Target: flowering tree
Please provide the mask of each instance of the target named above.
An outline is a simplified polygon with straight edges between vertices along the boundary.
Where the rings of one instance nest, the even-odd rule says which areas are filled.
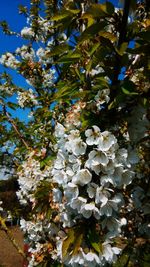
[[[31,7],[20,6],[20,10],[27,18],[27,26],[22,29],[20,33],[13,33],[5,22],[1,23],[5,34],[14,34],[25,39],[26,44],[12,52],[2,55],[0,61],[5,67],[14,69],[25,78],[28,85],[28,89],[16,86],[7,72],[1,74],[0,96],[1,106],[1,123],[2,135],[1,140],[2,154],[7,153],[13,154],[13,162],[17,168],[18,178],[20,189],[17,194],[22,205],[31,205],[32,210],[27,219],[22,219],[21,224],[30,245],[29,252],[31,252],[28,266],[114,266],[118,257],[117,266],[147,266],[142,264],[148,261],[146,252],[148,248],[147,238],[149,233],[148,217],[150,210],[148,199],[150,193],[149,186],[148,148],[149,144],[148,131],[149,126],[148,115],[149,63],[148,59],[150,22],[149,17],[149,9],[147,1],[135,1],[125,0],[123,7],[115,7],[110,1],[71,1],[31,0]],[[29,118],[24,123],[11,116],[11,109],[18,110],[18,108],[29,110]],[[12,102],[12,96],[16,97],[16,101]]]

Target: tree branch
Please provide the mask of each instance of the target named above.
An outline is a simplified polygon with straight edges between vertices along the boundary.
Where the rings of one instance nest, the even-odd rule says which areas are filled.
[[[126,32],[127,24],[129,13],[130,6],[131,2],[131,0],[125,0],[124,5],[122,20],[122,23],[121,24],[119,38],[117,48],[119,49],[122,44],[126,39]],[[116,54],[116,60],[114,76],[112,81],[112,85],[116,85],[118,82],[118,77],[120,73],[121,67],[121,57]]]
[[[3,109],[4,113],[6,116],[8,120],[8,121],[12,126],[14,130],[17,134],[19,137],[19,138],[27,149],[30,149],[29,145],[27,143],[24,139],[24,138],[18,129],[17,124],[16,126],[15,122],[10,116],[6,109],[5,105],[3,105]]]

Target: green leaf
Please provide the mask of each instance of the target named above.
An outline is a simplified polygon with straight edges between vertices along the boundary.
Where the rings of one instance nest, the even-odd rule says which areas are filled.
[[[99,18],[107,16],[105,15],[111,16],[114,12],[114,8],[113,4],[107,1],[106,3],[102,4],[95,4],[91,5],[89,9],[88,9],[86,13],[89,14],[90,14],[95,18]]]
[[[71,229],[69,229],[67,235],[66,239],[63,241],[62,250],[62,256],[63,258],[67,255],[69,250],[73,244],[75,239],[75,232],[73,228]]]
[[[100,42],[98,42],[93,45],[91,50],[90,51],[89,55],[92,56],[96,50],[97,50],[100,45]]]
[[[122,87],[123,88],[121,88],[123,93],[129,95],[137,95],[139,94],[135,92],[131,92],[126,89]]]
[[[119,49],[116,49],[117,52],[121,57],[127,49],[128,45],[128,44],[129,43],[125,42],[123,43],[122,43]]]
[[[84,41],[85,40],[93,38],[95,35],[96,34],[98,34],[103,28],[104,30],[104,28],[107,24],[107,23],[103,21],[101,22],[100,22],[93,24],[85,30],[79,38],[79,43]]]
[[[72,255],[76,255],[78,252],[80,247],[83,240],[83,233],[79,230],[81,229],[77,229],[76,234],[77,237],[76,238],[74,242],[73,251]]]
[[[46,56],[50,56],[48,57],[59,55],[60,56],[65,53],[69,51],[68,50],[72,49],[71,48],[69,45],[65,44],[61,44],[55,47],[49,52],[46,53]]]
[[[136,92],[136,85],[131,81],[124,81],[121,87],[122,92],[127,95],[137,95],[140,93]]]
[[[79,9],[69,9],[69,10],[71,13],[76,15],[77,14],[81,12],[81,10]]]
[[[73,52],[69,53],[65,56],[60,57],[59,61],[58,59],[57,62],[58,63],[72,63],[76,62],[80,59],[82,55],[79,53],[74,52],[72,53]]]
[[[93,23],[94,25],[95,20],[91,14],[84,13],[81,18],[84,20],[85,18],[87,21],[87,28],[91,26]]]
[[[62,248],[62,252],[63,258],[69,253],[69,254],[71,253],[72,255],[76,255],[78,252],[80,247],[83,240],[84,234],[84,229],[83,225],[80,225],[73,228],[70,228],[67,235],[67,238],[64,240]]]
[[[88,238],[91,245],[95,250],[96,252],[100,253],[102,250],[102,244],[101,244],[99,235],[97,234],[95,229],[93,226],[93,228],[89,230]]]
[[[115,42],[117,39],[117,37],[113,34],[109,32],[106,32],[102,31],[98,34],[101,36],[105,38],[110,40],[111,42]]]
[[[55,15],[50,19],[53,21],[60,21],[65,18],[73,15],[73,13],[72,13],[68,10],[62,10],[62,12]]]

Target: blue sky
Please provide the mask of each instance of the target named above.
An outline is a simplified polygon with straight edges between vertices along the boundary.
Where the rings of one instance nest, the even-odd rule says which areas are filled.
[[[13,31],[20,32],[22,28],[26,25],[26,18],[22,15],[19,14],[18,9],[19,4],[27,6],[29,6],[30,2],[30,0],[1,0],[0,3],[0,21],[4,21],[3,20],[7,21]],[[16,48],[21,46],[26,42],[19,38],[18,38],[14,36],[10,36],[4,35],[1,29],[0,30],[0,55],[8,51],[13,52],[17,49]],[[16,85],[27,88],[29,87],[26,83],[24,78],[20,75],[16,73],[16,71],[11,70],[7,69],[7,72],[11,74]],[[27,120],[27,112],[20,112],[20,109],[16,112],[11,111],[12,115],[18,117],[22,120]],[[119,1],[113,0],[112,0],[113,4],[118,5]],[[2,72],[6,69],[0,65],[0,72]],[[11,100],[16,101],[14,96]],[[106,1],[102,1],[100,2],[104,2]]]
[[[20,32],[23,27],[25,26],[26,22],[26,18],[22,15],[19,14],[18,9],[19,4],[25,5],[29,5],[30,1],[31,0],[1,0],[0,7],[0,21],[4,21],[3,20],[7,21],[12,31]],[[25,43],[22,39],[15,36],[8,36],[3,34],[2,29],[0,29],[0,55],[8,51],[13,52],[18,47],[22,46]],[[15,72],[17,71],[10,70],[5,68],[0,65],[0,72],[6,71],[11,74],[16,85],[18,85],[22,87],[27,87],[27,85],[24,78],[20,75]],[[12,115],[15,116],[19,117],[20,119],[25,120],[27,119],[27,112],[20,112],[19,108],[17,112],[11,111]],[[15,99],[13,96],[12,100],[15,101]]]

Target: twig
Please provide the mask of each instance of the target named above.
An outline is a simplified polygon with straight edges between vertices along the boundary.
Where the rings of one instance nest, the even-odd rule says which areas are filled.
[[[15,122],[10,116],[6,109],[5,105],[3,105],[3,109],[4,113],[6,116],[9,122],[12,126],[15,131],[19,137],[20,139],[27,149],[30,149],[29,145],[27,143],[24,139],[24,138],[18,129],[17,124],[16,126]]]
[[[118,47],[117,45],[118,49],[119,49],[123,42],[125,41],[126,37],[126,32],[127,24],[129,13],[130,6],[131,2],[131,0],[125,0],[124,4],[122,20],[120,30],[119,38],[118,43]],[[114,77],[112,81],[112,85],[116,85],[118,82],[118,77],[120,73],[121,68],[121,64],[119,63],[120,61],[120,55],[119,57],[116,53],[116,61]]]

